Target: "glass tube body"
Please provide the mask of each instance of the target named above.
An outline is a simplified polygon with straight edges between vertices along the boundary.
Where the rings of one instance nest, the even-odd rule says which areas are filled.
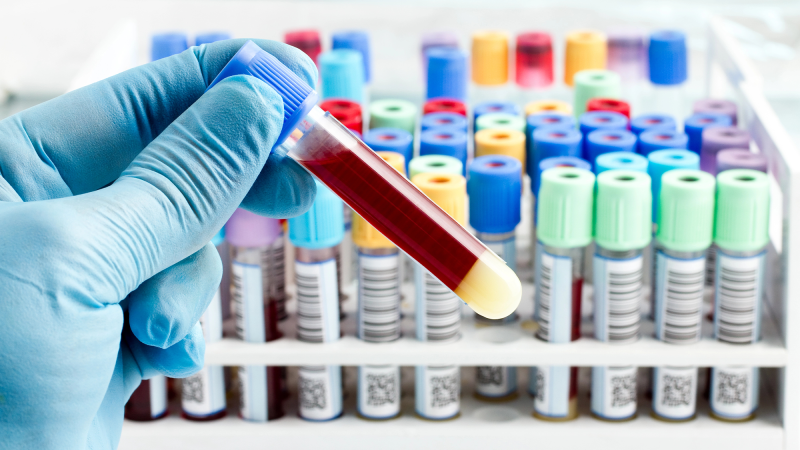
[[[150,421],[162,418],[168,416],[167,397],[167,380],[165,376],[161,375],[157,375],[148,380],[142,380],[140,385],[134,391],[125,406],[125,410],[124,415],[126,419],[136,421]]]

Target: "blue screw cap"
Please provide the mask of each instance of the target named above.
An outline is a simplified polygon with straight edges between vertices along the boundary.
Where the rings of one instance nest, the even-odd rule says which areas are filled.
[[[299,216],[288,219],[289,231],[289,237],[292,244],[298,247],[310,249],[318,249],[332,247],[341,243],[344,237],[344,202],[328,188],[315,179],[317,191],[316,196],[311,208],[305,213]]]
[[[644,157],[635,153],[627,151],[621,151],[602,154],[596,159],[594,169],[596,175],[608,170],[627,170],[647,173],[648,169],[648,160]]]
[[[371,79],[371,62],[369,36],[365,31],[354,30],[342,31],[334,33],[332,37],[333,42],[332,47],[334,50],[339,49],[350,49],[355,50],[361,53],[364,77],[365,82],[369,83]]]
[[[540,127],[547,126],[573,128],[575,124],[574,116],[555,113],[542,113],[536,114],[528,115],[526,119],[526,160],[530,162],[526,166],[526,171],[533,181],[536,171],[534,149],[534,140],[533,133]]]
[[[645,131],[639,135],[638,152],[645,156],[649,155],[653,151],[664,149],[685,149],[688,145],[688,136],[684,133],[673,130],[659,129]]]
[[[426,51],[427,65],[427,82],[426,99],[441,97],[452,98],[464,101],[467,96],[468,65],[466,53],[455,48],[435,47]]]
[[[521,187],[521,177],[522,165],[517,159],[503,155],[485,155],[474,159],[470,166],[467,184],[467,192],[469,197],[470,225],[479,232],[488,233],[505,233],[513,231],[520,221]]]
[[[357,51],[350,49],[339,49],[323,53],[319,56],[320,86],[323,99],[334,98],[342,98],[358,102],[363,102],[364,82],[362,55]]]
[[[571,127],[565,127],[563,126],[557,127],[546,126],[537,128],[533,133],[533,158],[529,164],[529,167],[537,168],[542,160],[549,158],[563,156],[569,156],[580,158],[582,154],[582,136],[579,131]],[[532,186],[538,186],[539,181],[539,173],[533,171],[529,171],[529,175],[533,176],[532,182]]]
[[[647,171],[651,178],[651,188],[653,197],[653,209],[652,220],[655,224],[657,220],[658,202],[660,197],[661,181],[663,174],[671,170],[678,169],[684,169],[699,170],[700,160],[698,155],[691,151],[683,149],[666,149],[652,152],[647,157],[649,163]]]
[[[509,102],[503,102],[491,101],[481,103],[475,106],[473,112],[473,120],[475,120],[483,114],[492,113],[505,113],[515,115],[521,115],[520,108],[515,103]]]
[[[231,39],[230,33],[226,32],[210,32],[206,33],[202,33],[195,36],[195,46],[199,46],[205,44],[209,44],[215,42]]]
[[[369,146],[373,151],[391,151],[401,154],[405,159],[406,174],[408,171],[408,165],[413,157],[413,136],[406,130],[391,128],[376,128],[367,131],[363,138],[363,142]]]
[[[176,32],[172,32],[170,33],[166,33],[156,34],[152,36],[151,47],[151,60],[154,61],[174,55],[182,52],[188,48],[188,41],[186,33]]]
[[[733,125],[731,117],[727,115],[715,113],[695,113],[685,120],[684,127],[684,131],[688,137],[688,149],[699,154],[702,146],[702,134],[704,129],[715,127],[729,127]]]
[[[538,165],[536,169],[536,183],[531,183],[532,190],[537,198],[541,182],[541,173],[548,169],[556,167],[572,167],[589,171],[591,171],[591,166],[588,161],[578,157],[570,156],[558,156],[543,159]]]
[[[601,155],[614,152],[634,152],[636,148],[637,138],[634,134],[626,130],[609,130],[601,129],[590,132],[586,138],[586,144],[588,160],[592,163]]]
[[[434,113],[429,113],[424,115],[421,120],[421,131],[426,131],[430,129],[444,129],[444,128],[460,130],[466,132],[468,128],[468,123],[466,117],[460,114],[449,112],[438,112]]]
[[[635,117],[631,120],[631,131],[638,136],[644,131],[654,129],[659,129],[676,130],[676,122],[671,116],[662,114],[646,114]]]
[[[267,83],[282,97],[284,105],[284,121],[282,130],[276,142],[275,147],[283,143],[300,122],[317,103],[318,95],[313,89],[272,55],[263,50],[252,41],[247,41],[231,59],[212,82],[207,89],[211,89],[219,82],[228,77],[243,74],[253,76]]]
[[[593,131],[601,129],[616,130],[626,130],[628,125],[628,121],[627,117],[619,113],[611,111],[591,111],[582,114],[579,120],[581,133],[587,135]]]
[[[454,157],[462,163],[464,168],[466,167],[467,155],[467,144],[468,138],[466,133],[462,131],[454,129],[446,129],[442,130],[436,129],[431,129],[420,134],[420,147],[419,152],[420,156],[431,155],[442,155]],[[462,169],[462,175],[466,174]]]
[[[650,79],[653,84],[662,85],[676,85],[685,82],[687,78],[687,60],[686,37],[683,32],[675,30],[662,30],[651,33],[648,54]]]

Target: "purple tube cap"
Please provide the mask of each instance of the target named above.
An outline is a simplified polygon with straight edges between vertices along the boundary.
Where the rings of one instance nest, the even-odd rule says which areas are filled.
[[[741,149],[727,149],[717,152],[717,171],[722,172],[726,170],[737,169],[751,169],[767,173],[767,160],[763,155],[751,152],[752,151]]]
[[[733,125],[737,125],[737,107],[735,103],[727,100],[709,99],[703,99],[695,102],[693,106],[693,112],[698,113],[713,113],[722,114],[730,117]]]
[[[272,244],[282,234],[282,228],[279,220],[260,216],[256,214],[238,207],[225,226],[226,233],[225,238],[230,244],[239,247],[260,247]]]
[[[458,37],[455,32],[449,31],[434,31],[423,34],[421,45],[423,53],[430,48],[439,47],[458,48],[459,44]]]

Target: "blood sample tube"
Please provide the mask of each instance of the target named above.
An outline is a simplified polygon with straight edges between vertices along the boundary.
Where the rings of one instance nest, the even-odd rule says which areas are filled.
[[[349,129],[363,134],[363,123],[362,110],[360,104],[354,101],[342,98],[332,98],[322,102],[319,106],[323,111],[327,111],[343,125]]]
[[[464,132],[468,132],[468,122],[465,116],[457,113],[447,112],[436,112],[423,115],[421,122],[421,131],[426,131],[432,129],[456,129]]]
[[[627,102],[622,100],[610,98],[604,98],[590,98],[586,104],[586,111],[610,111],[620,113],[630,119],[630,104]]]
[[[722,114],[727,116],[730,118],[732,127],[737,125],[737,107],[735,103],[727,100],[711,99],[703,99],[695,102],[693,106],[693,113],[705,113]]]
[[[748,150],[738,149],[731,149],[727,150],[723,150],[717,153],[717,169],[718,173],[728,170],[735,169],[749,169],[767,173],[767,160],[763,155],[754,153]]]
[[[652,103],[655,110],[662,112],[676,118],[676,122],[681,120],[686,114],[685,93],[683,87],[688,75],[687,71],[688,67],[686,41],[686,37],[683,32],[676,30],[662,30],[651,33],[648,50],[649,74],[650,80],[654,87]]]
[[[647,173],[648,169],[648,159],[642,156],[628,151],[623,151],[619,152],[612,152],[603,154],[597,157],[594,166],[594,174],[598,175],[608,170],[626,170]]]
[[[606,65],[607,53],[606,38],[605,34],[597,31],[585,30],[580,30],[569,33],[566,38],[564,82],[567,86],[573,86],[574,75],[581,71],[591,69],[605,69]]]
[[[634,117],[630,122],[630,131],[638,136],[643,132],[649,130],[657,129],[676,130],[676,121],[670,116],[662,114],[645,114]]]
[[[319,57],[319,84],[323,99],[335,98],[351,100],[363,104],[367,104],[365,81],[363,71],[362,54],[355,50],[345,49],[339,49],[322,53]]]
[[[319,55],[321,52],[321,44],[318,30],[310,29],[305,30],[296,30],[286,32],[284,36],[284,42],[302,51],[311,58],[314,63],[317,64]]]
[[[420,134],[420,146],[419,150],[420,156],[433,155],[440,155],[449,156],[457,159],[462,163],[462,168],[466,167],[467,157],[468,138],[466,133],[462,131],[453,129],[431,129]]]
[[[447,112],[459,114],[466,117],[467,115],[467,110],[466,106],[463,102],[456,99],[444,98],[436,98],[430,99],[423,104],[423,115],[439,112]]]
[[[355,215],[353,219],[353,239],[357,248],[358,260],[358,298],[357,337],[367,342],[379,343],[395,341],[401,337],[401,315],[400,311],[402,270],[402,256],[397,247],[359,216]],[[358,412],[361,417],[376,420],[383,420],[395,417],[400,414],[400,365],[365,365],[358,368]],[[402,174],[405,167],[402,155],[391,152],[378,152],[380,156]]]
[[[456,99],[464,101],[467,99],[468,71],[467,55],[461,50],[453,48],[431,48],[427,53],[426,99],[443,97]]]
[[[485,101],[487,102],[480,103],[475,106],[473,110],[473,128],[476,132],[477,120],[483,115],[493,113],[503,113],[515,116],[519,116],[520,112],[518,106],[512,102],[492,101]]]
[[[626,130],[616,130],[601,129],[590,132],[586,137],[587,145],[587,160],[594,165],[598,156],[608,153],[617,152],[634,152],[636,148],[637,138],[634,134]]]
[[[560,113],[540,113],[528,115],[526,119],[526,158],[527,164],[525,169],[531,180],[530,188],[535,195],[534,186],[535,173],[537,169],[534,156],[534,132],[540,127],[546,126],[568,128],[574,128],[575,120],[571,115],[567,115]]]
[[[226,225],[226,237],[231,249],[232,271],[231,296],[236,325],[237,337],[246,342],[262,343],[276,340],[282,336],[278,327],[277,302],[270,298],[270,278],[269,269],[272,247],[282,234],[282,229],[278,220],[265,218],[242,209],[237,209]],[[251,366],[237,367],[240,395],[240,417],[246,420],[260,422],[276,419],[283,416],[281,367]]]
[[[138,421],[150,421],[160,419],[168,415],[167,394],[167,380],[165,376],[161,375],[157,375],[147,380],[142,380],[140,384],[133,392],[125,405],[124,417],[129,420]]]
[[[526,163],[525,146],[525,134],[521,131],[509,129],[485,129],[478,131],[475,135],[475,156],[478,157],[488,155],[505,155],[517,159],[524,168]]]
[[[167,33],[153,34],[151,42],[151,61],[154,61],[174,55],[178,54],[188,49],[188,43],[187,34],[180,32],[169,32]]]
[[[525,105],[524,110],[526,116],[544,113],[551,113],[556,114],[558,113],[566,115],[572,115],[572,107],[569,103],[559,100],[540,100],[531,102]]]
[[[572,127],[558,126],[543,126],[536,129],[533,133],[533,157],[530,163],[534,167],[538,167],[539,163],[545,159],[554,157],[565,156],[569,156],[580,158],[582,154],[582,133]],[[533,175],[532,186],[539,186],[538,174],[534,172],[529,172],[529,175]],[[537,187],[534,194],[538,193]]]
[[[596,249],[593,262],[594,310],[595,339],[614,344],[631,344],[640,338],[640,311],[643,294],[643,275],[644,267],[643,250],[651,240],[651,211],[652,205],[650,176],[645,172],[618,170],[608,170],[597,177],[597,190],[595,224]],[[603,420],[619,421],[635,418],[637,407],[637,366],[597,366],[592,368],[591,411],[594,416]]]
[[[532,184],[532,188],[534,196],[538,196],[539,189],[541,184],[541,173],[549,169],[556,167],[571,167],[591,171],[591,167],[588,162],[578,157],[568,156],[557,156],[543,159],[539,164],[539,166],[536,172],[538,176],[536,177],[539,182],[536,184]]]
[[[416,336],[418,340],[436,343],[448,343],[460,339],[461,302],[458,296],[452,292],[428,270],[418,264],[414,266],[416,299],[415,306]],[[419,416],[432,420],[440,420],[452,418],[459,414],[460,406],[460,375],[458,366],[416,366],[416,411]],[[466,197],[466,180],[462,175],[438,174],[416,174],[411,181],[457,223],[461,224],[465,223]]]
[[[684,133],[672,130],[660,129],[654,129],[642,132],[639,136],[637,152],[645,156],[654,151],[665,149],[686,149],[688,145],[688,136]]]
[[[667,172],[662,175],[656,238],[655,289],[655,334],[657,339],[668,343],[684,345],[698,342],[701,337],[701,328],[704,285],[705,253],[711,244],[714,218],[714,180],[711,175],[697,170],[676,169]],[[664,366],[653,368],[653,415],[660,419],[670,421],[684,421],[693,419],[696,413],[696,400],[698,371],[697,367],[676,367]]]
[[[350,49],[358,51],[362,55],[362,59],[364,78],[365,82],[369,84],[371,80],[371,57],[369,37],[366,31],[358,30],[347,30],[333,33],[332,38],[332,49]]]
[[[505,100],[510,93],[506,88],[509,78],[509,39],[507,33],[500,31],[482,31],[472,34],[471,71],[474,88],[472,96],[472,104],[493,99]]]
[[[717,174],[716,161],[718,152],[727,149],[750,149],[750,136],[748,132],[734,127],[721,127],[717,128],[709,128],[704,130],[702,136],[702,144],[700,154],[700,169],[713,175]]]
[[[338,246],[344,237],[343,202],[331,191],[317,180],[317,196],[310,210],[300,216],[289,219],[289,237],[296,250],[295,272],[298,304],[297,338],[301,341],[315,343],[328,343],[340,340],[339,289],[337,271],[337,257]],[[316,366],[300,366],[298,372],[298,386],[299,414],[301,418],[312,421],[325,421],[339,418],[342,413],[342,388],[341,367],[337,365],[320,365]]]
[[[413,136],[408,132],[404,130],[393,128],[373,128],[364,134],[363,142],[373,150],[376,151],[393,152],[401,154],[404,158],[406,169],[409,162],[413,157]]]
[[[450,48],[455,49],[459,48],[459,40],[457,34],[451,31],[430,31],[423,34],[421,41],[421,56],[424,70],[427,61],[426,54],[428,50],[435,48]]]
[[[220,80],[236,74],[250,74],[263,80],[284,96],[284,126],[276,143],[281,144],[292,133],[292,138],[287,144],[288,154],[321,180],[360,215],[411,257],[421,264],[477,312],[489,318],[501,318],[513,313],[521,298],[521,284],[515,274],[502,261],[459,224],[437,207],[417,189],[329,115],[316,107],[316,93],[276,59],[250,41],[244,45],[220,73],[210,87]]]
[[[685,120],[684,125],[684,130],[689,140],[687,148],[700,155],[702,145],[702,133],[706,128],[719,127],[730,127],[732,124],[730,117],[722,114],[710,113],[694,113]]]
[[[384,99],[372,102],[369,107],[370,119],[370,128],[391,128],[402,129],[414,135],[416,126],[417,107],[409,101],[392,99]]]
[[[579,128],[584,137],[582,145],[582,157],[589,161],[588,152],[588,144],[585,138],[590,133],[596,130],[602,129],[609,130],[627,130],[628,126],[628,119],[620,113],[604,111],[593,111],[583,113],[579,118]]]
[[[197,34],[195,37],[195,46],[199,46],[205,44],[231,39],[230,33],[226,32],[204,32],[206,33]]]
[[[647,66],[645,38],[643,34],[636,30],[615,30],[608,33],[607,42],[607,68],[619,74],[627,87],[632,84],[637,83],[647,75]]]
[[[480,116],[475,123],[475,130],[478,131],[485,129],[499,129],[519,131],[525,133],[526,123],[524,119],[517,115],[505,113],[488,113]]]
[[[463,163],[459,160],[450,156],[440,155],[425,155],[414,158],[409,165],[409,175],[411,179],[418,174],[423,173],[434,173],[460,175],[463,173]]]
[[[616,99],[620,97],[621,93],[621,78],[617,73],[607,70],[592,69],[578,72],[574,75],[573,115],[577,118],[587,111],[587,104],[591,99],[598,98],[605,98]]]
[[[554,78],[553,71],[553,56],[551,36],[545,32],[525,32],[516,36],[516,82],[519,87],[528,90],[542,90],[551,86]]]

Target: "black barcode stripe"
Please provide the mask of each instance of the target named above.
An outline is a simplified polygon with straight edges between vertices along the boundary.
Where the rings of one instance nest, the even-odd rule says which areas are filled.
[[[675,270],[674,265],[681,263],[673,260],[672,265],[665,257],[664,262],[667,266],[665,275],[666,285],[664,292],[663,340],[670,343],[685,344],[699,341],[701,336],[701,318],[704,286],[705,282],[704,275],[704,267],[699,270],[688,272]]]
[[[377,268],[373,262],[374,257],[359,255],[359,314],[361,339],[370,342],[386,342],[399,339],[401,331],[400,324],[400,277],[399,268],[400,260],[399,256],[389,257],[376,257],[385,262],[389,260],[383,258],[392,258],[396,265],[386,268]]]
[[[245,301],[243,293],[243,285],[241,277],[236,272],[236,270],[231,270],[231,295],[234,306],[233,310],[235,319],[235,329],[237,337],[244,340],[246,338],[245,321]]]
[[[458,337],[460,329],[460,323],[461,301],[451,290],[425,270],[424,273],[424,286],[426,325],[426,339],[429,341],[442,341],[454,339]]]
[[[717,323],[717,336],[720,340],[733,343],[749,343],[756,340],[755,332],[757,316],[758,298],[758,276],[757,269],[737,270],[724,266],[727,258],[719,257],[719,285],[717,289],[717,301],[719,302],[715,316]]]
[[[623,343],[637,340],[639,336],[640,318],[640,302],[643,279],[643,269],[641,265],[634,271],[624,271],[622,266],[608,262],[605,267],[609,268],[607,275],[608,284],[607,297],[608,316],[606,322],[608,340],[617,343]]]
[[[297,334],[298,340],[306,342],[319,343],[324,342],[324,324],[322,290],[320,276],[321,271],[319,266],[315,264],[309,274],[302,274],[297,270],[295,270],[295,280],[297,288]]]
[[[540,283],[536,288],[539,293],[538,313],[537,317],[539,328],[536,335],[541,339],[547,341],[549,340],[550,320],[550,310],[552,286],[552,268],[548,263],[550,262],[548,258],[543,257],[540,259],[541,263]]]

